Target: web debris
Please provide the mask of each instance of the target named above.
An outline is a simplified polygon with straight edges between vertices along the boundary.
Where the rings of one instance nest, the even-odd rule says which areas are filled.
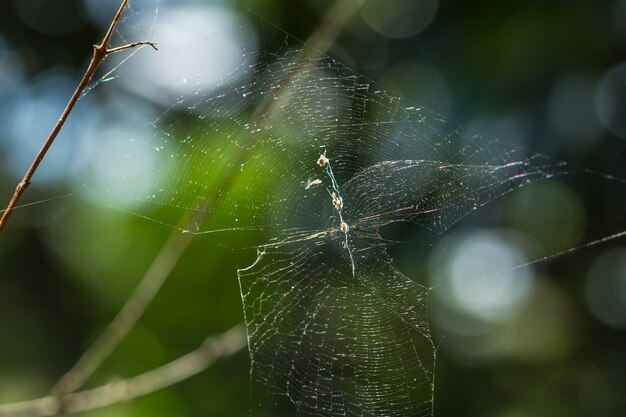
[[[355,274],[355,267],[354,258],[349,243],[348,233],[349,231],[349,225],[344,220],[342,213],[343,208],[344,208],[340,190],[332,170],[330,161],[326,156],[326,150],[320,156],[317,163],[320,167],[324,168],[330,181],[332,191],[329,189],[328,191],[331,197],[332,203],[339,217],[340,224],[339,229],[345,235],[345,239],[343,246],[348,252],[350,260],[353,277]]]

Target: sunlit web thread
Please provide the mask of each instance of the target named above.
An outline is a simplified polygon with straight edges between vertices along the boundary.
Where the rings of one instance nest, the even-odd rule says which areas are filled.
[[[18,205],[13,210],[17,210],[31,207],[52,202],[57,200],[61,200],[74,195],[71,193],[67,193],[69,194],[65,194],[57,196],[39,200],[27,203],[25,203]],[[4,213],[7,209],[0,209],[0,214]]]

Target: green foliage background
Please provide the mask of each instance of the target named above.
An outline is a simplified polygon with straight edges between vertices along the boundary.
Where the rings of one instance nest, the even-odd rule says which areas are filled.
[[[527,149],[598,170],[626,177],[625,141],[605,129],[592,143],[580,146],[550,130],[547,108],[556,83],[572,75],[598,80],[607,69],[625,60],[626,35],[616,29],[618,1],[546,1],[441,0],[434,23],[416,36],[393,40],[370,29],[358,16],[330,53],[367,76],[454,119],[507,140],[514,129],[503,128],[497,121],[522,120]],[[120,212],[66,198],[16,211],[9,227],[0,235],[0,403],[43,396],[59,376],[68,369],[124,303],[172,230]],[[437,338],[444,336],[437,373],[436,415],[460,417],[622,416],[625,412],[626,342],[624,330],[614,329],[592,316],[585,302],[584,281],[597,258],[624,245],[623,240],[586,249],[538,265],[539,277],[534,300],[518,318],[499,331],[493,343],[506,344],[505,354],[472,363],[447,350],[445,332],[434,332]],[[229,246],[244,246],[259,236],[238,235],[217,240],[197,238],[138,325],[89,384],[98,385],[113,377],[129,377],[160,365],[197,347],[206,336],[223,331],[243,320],[236,269],[252,262],[254,251],[231,252]],[[542,257],[624,228],[625,186],[579,175],[561,185],[544,184],[507,196],[469,219],[468,224],[521,230],[534,238],[531,253]],[[248,416],[248,354],[242,352],[188,381],[140,400],[88,413],[92,416]],[[55,66],[79,75],[99,31],[85,16],[80,0],[67,0],[80,23],[73,32],[48,36],[28,26],[16,12],[16,0],[0,0],[0,32],[20,57],[26,81]],[[330,2],[313,0],[248,0],[244,5],[301,40],[313,31]],[[9,167],[7,131],[0,127],[0,201],[7,202],[18,179]],[[430,79],[418,77],[416,63],[436,69],[446,81],[450,95],[447,106],[436,92],[429,97]],[[25,202],[73,192],[69,184],[37,185],[37,176]],[[423,255],[402,247],[395,254],[399,266],[408,273],[424,270]],[[266,36],[262,48],[272,51],[281,47],[283,38]],[[13,104],[11,95],[0,93],[0,112],[8,112]],[[394,236],[416,238],[416,230],[390,230]]]

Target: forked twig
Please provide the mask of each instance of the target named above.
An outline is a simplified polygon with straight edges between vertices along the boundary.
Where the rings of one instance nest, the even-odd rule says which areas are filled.
[[[117,403],[130,401],[168,387],[193,376],[205,370],[219,359],[231,356],[241,350],[246,344],[245,329],[239,325],[216,337],[208,337],[199,348],[181,357],[158,368],[128,379],[111,382],[99,387],[82,391],[60,398],[52,395],[33,400],[12,404],[0,405],[0,417],[39,417],[81,412],[104,407]]]
[[[108,47],[110,40],[122,14],[128,3],[128,0],[123,0],[106,33],[100,43],[93,45],[93,51],[91,59],[87,68],[82,78],[67,104],[64,110],[30,166],[22,180],[18,183],[14,193],[0,220],[0,231],[3,229],[21,197],[31,183],[32,178],[45,156],[63,127],[69,115],[78,101],[94,74],[106,57],[112,54],[136,47],[147,45],[157,50],[156,42],[148,41],[134,42],[123,46],[112,48]]]

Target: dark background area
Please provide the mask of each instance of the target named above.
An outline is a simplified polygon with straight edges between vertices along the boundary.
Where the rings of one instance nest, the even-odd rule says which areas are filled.
[[[462,222],[440,239],[412,227],[389,228],[389,236],[413,243],[394,248],[394,257],[401,271],[435,285],[431,308],[434,338],[440,344],[435,402],[437,417],[624,416],[626,368],[626,248],[623,238],[585,248],[524,268],[526,288],[510,284],[519,275],[480,281],[469,287],[446,277],[445,268],[480,243],[526,254],[519,263],[551,255],[626,229],[626,183],[589,173],[568,176],[561,181],[541,183],[505,196]],[[389,90],[427,107],[447,118],[526,150],[602,174],[626,177],[626,1],[471,1],[369,1],[331,50],[331,55]],[[124,303],[169,234],[170,229],[64,195],[74,192],[81,179],[71,178],[76,153],[51,152],[47,170],[37,174],[23,202],[48,201],[18,210],[0,236],[0,403],[13,402],[45,395],[57,378],[68,369]],[[94,1],[0,0],[0,202],[6,203],[86,65],[92,45],[104,31],[99,22],[111,19],[95,12]],[[206,336],[222,331],[243,320],[236,268],[252,260],[254,253],[233,253],[210,239],[196,239],[142,320],[93,379],[94,386],[116,377],[128,377],[155,367],[197,347]],[[244,351],[180,385],[136,401],[89,413],[102,416],[177,415],[240,416],[248,415],[248,355]],[[231,8],[257,31],[259,50],[276,51],[284,46],[285,35],[270,24],[303,41],[316,28],[330,1],[250,0],[235,4],[206,1],[189,2],[200,8],[210,5]],[[97,141],[98,123],[111,124],[110,120],[93,121],[92,137],[83,137],[87,116],[131,95],[120,82],[103,83],[79,102],[58,147],[71,148],[71,140]],[[137,15],[154,12],[150,2],[135,3]],[[495,303],[484,305],[486,298],[499,296]],[[109,7],[107,17],[115,12],[114,0]]]

